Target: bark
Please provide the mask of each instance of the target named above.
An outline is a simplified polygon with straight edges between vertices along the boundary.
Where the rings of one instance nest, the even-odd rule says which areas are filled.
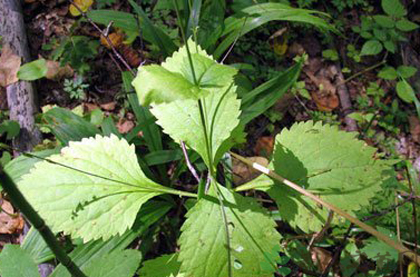
[[[6,88],[8,105],[10,113],[10,119],[18,121],[21,127],[20,134],[13,142],[13,146],[21,150],[28,151],[32,150],[33,146],[41,142],[41,133],[35,125],[34,115],[37,110],[35,103],[35,91],[32,83],[24,81],[20,81],[10,85]],[[8,44],[14,53],[22,57],[24,63],[30,61],[30,58],[25,27],[21,10],[21,5],[19,0],[0,0],[0,34],[2,37],[2,42],[3,46]]]

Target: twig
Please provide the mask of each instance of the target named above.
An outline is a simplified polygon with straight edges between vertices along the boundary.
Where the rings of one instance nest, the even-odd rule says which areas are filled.
[[[334,255],[332,259],[330,261],[327,266],[324,270],[321,276],[322,277],[327,277],[329,273],[330,269],[338,259],[341,255],[341,253],[345,246],[347,242],[347,240],[350,235],[351,229],[355,226],[353,225],[355,224],[351,223],[347,230],[343,239],[340,244],[334,250]]]
[[[242,26],[237,36],[236,36],[234,41],[231,45],[226,53],[220,62],[222,64],[223,64],[225,60],[229,55],[233,49],[242,33],[243,29],[248,18],[248,16],[246,16]]]
[[[189,159],[185,143],[184,141],[181,141],[181,146],[184,156],[187,166],[190,171],[194,177],[197,181],[199,184],[200,182],[200,178],[197,173],[195,169],[191,163]]]
[[[108,25],[106,30],[105,31],[103,30],[90,18],[88,16],[73,0],[69,0],[69,1],[80,13],[101,35],[105,38],[108,44],[111,48],[113,52],[117,57],[131,73],[135,76],[135,72],[127,62],[120,54],[110,39],[107,33],[107,29],[108,31],[110,27],[110,25]]]
[[[385,59],[384,61],[383,59],[382,61],[374,65],[364,69],[354,74],[348,78],[344,80],[338,84],[336,85],[344,85],[346,83],[359,76],[376,68],[386,63]]]

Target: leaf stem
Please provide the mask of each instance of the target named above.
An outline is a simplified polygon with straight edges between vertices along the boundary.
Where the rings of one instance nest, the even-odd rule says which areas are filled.
[[[30,204],[24,197],[22,193],[18,189],[14,182],[3,169],[0,164],[0,179],[2,186],[5,191],[9,196],[15,206],[18,207],[35,229],[37,229],[47,244],[58,260],[62,265],[66,267],[73,277],[87,277],[81,270],[71,259],[60,245],[58,241],[53,233],[42,218],[38,214]]]
[[[420,265],[420,257],[414,252],[404,246],[400,243],[391,239],[387,236],[379,232],[372,227],[364,223],[358,219],[350,215],[343,210],[325,201],[318,197],[296,184],[284,178],[273,171],[257,163],[250,161],[246,158],[232,152],[229,152],[232,156],[251,167],[278,181],[282,182],[284,184],[325,207],[331,210],[350,221],[352,223],[360,227],[367,232],[381,240],[398,251],[417,264]],[[248,187],[250,190],[252,187]],[[257,186],[253,187],[257,188]]]

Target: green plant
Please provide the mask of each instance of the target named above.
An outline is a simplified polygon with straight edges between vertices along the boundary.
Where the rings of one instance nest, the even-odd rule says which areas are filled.
[[[381,0],[382,8],[387,15],[362,16],[361,21],[361,26],[355,26],[351,29],[362,37],[367,40],[363,45],[360,54],[361,56],[366,55],[376,55],[382,52],[384,48],[391,53],[395,53],[399,42],[406,40],[404,33],[412,31],[419,27],[416,23],[409,21],[405,16],[407,12],[405,8],[401,3],[400,0]]]
[[[6,117],[1,111],[0,114],[0,138],[3,139],[3,135],[5,135],[3,140],[11,140],[20,134],[20,126],[18,122],[11,120],[4,119],[1,117]],[[4,166],[9,162],[11,161],[12,157],[9,151],[3,151],[1,156],[0,159],[0,166]]]
[[[71,79],[65,79],[64,84],[64,91],[68,93],[71,99],[81,100],[86,98],[85,90],[90,86],[88,84],[84,84],[83,81],[83,77],[81,76],[76,76],[75,78]]]
[[[83,75],[91,69],[87,61],[95,57],[97,53],[97,49],[99,46],[99,42],[91,39],[85,36],[72,36],[62,40],[59,45],[52,53],[52,58],[55,60],[59,60],[62,65],[68,64],[80,74]]]
[[[278,267],[284,263],[279,254],[281,248],[275,222],[253,198],[242,196],[239,192],[254,189],[265,191],[275,200],[282,218],[295,228],[307,232],[317,231],[321,229],[331,209],[362,226],[414,260],[412,252],[397,243],[393,243],[344,212],[353,212],[369,204],[369,199],[379,191],[383,182],[394,176],[390,168],[393,162],[371,158],[376,150],[353,138],[354,134],[342,132],[333,126],[310,122],[297,124],[277,135],[271,170],[254,165],[268,174],[276,172],[288,180],[271,175],[286,184],[291,180],[312,193],[303,195],[265,176],[233,189],[227,183],[225,187],[216,180],[217,165],[222,157],[243,135],[242,130],[246,119],[241,101],[237,96],[234,77],[238,73],[234,68],[217,63],[192,40],[161,65],[150,65],[141,67],[133,83],[141,103],[153,105],[151,111],[157,118],[157,122],[170,137],[177,141],[184,141],[188,148],[197,152],[206,165],[208,177],[201,181],[195,193],[187,190],[180,190],[159,184],[151,179],[139,164],[134,147],[115,135],[93,137],[71,142],[56,155],[49,156],[48,161],[37,162],[31,171],[20,178],[17,186],[55,232],[63,231],[75,238],[82,238],[85,244],[100,238],[106,240],[132,229],[139,209],[152,199],[165,194],[196,198],[196,202],[188,212],[179,237],[180,252],[146,263],[140,272],[150,272],[151,268],[174,275],[183,274],[190,276],[272,276],[273,272],[288,273],[286,267]],[[99,277],[97,262],[90,267],[86,266],[83,270]],[[92,124],[82,123],[94,133],[99,131]],[[134,263],[138,261],[138,252],[130,250]],[[57,135],[66,136],[72,132],[57,130]],[[67,128],[75,128],[77,121],[73,119]],[[65,128],[64,124],[51,120],[59,128]],[[339,225],[341,220],[334,218],[332,224]],[[310,200],[322,201],[321,207]],[[174,266],[165,267],[169,259]],[[173,203],[166,197],[161,197],[166,202]],[[127,269],[125,277],[134,271]],[[52,109],[45,114],[61,111]],[[166,273],[154,272],[158,277]],[[334,202],[340,209],[327,203]],[[207,189],[205,179],[210,180]]]
[[[418,100],[411,85],[408,83],[407,79],[413,76],[417,71],[416,67],[406,66],[400,66],[396,69],[391,66],[386,66],[378,72],[378,77],[387,80],[398,80],[396,84],[396,91],[399,98],[408,103],[418,102]]]

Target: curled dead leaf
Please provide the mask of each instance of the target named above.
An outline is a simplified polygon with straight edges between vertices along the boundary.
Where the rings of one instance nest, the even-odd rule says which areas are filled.
[[[310,253],[311,251],[311,256],[312,260],[317,266],[321,272],[324,272],[328,265],[332,259],[332,255],[331,252],[328,251],[323,248],[317,247],[312,247]]]
[[[0,86],[6,87],[7,86],[18,81],[17,73],[19,70],[21,63],[21,59],[18,55],[14,54],[10,47],[6,44],[7,45],[3,46],[2,52],[0,58]]]
[[[107,48],[110,49],[114,46],[115,48],[119,48],[122,44],[124,39],[124,35],[122,33],[118,33],[114,32],[115,33],[110,33],[108,36],[108,38],[112,44],[112,46],[110,44],[106,38],[107,37],[105,37],[101,35],[100,41],[102,45],[103,45]]]
[[[24,226],[24,221],[22,217],[18,214],[15,214],[15,212],[11,204],[7,201],[1,198],[0,199],[1,206],[0,219],[0,234],[13,234],[22,230]]]

